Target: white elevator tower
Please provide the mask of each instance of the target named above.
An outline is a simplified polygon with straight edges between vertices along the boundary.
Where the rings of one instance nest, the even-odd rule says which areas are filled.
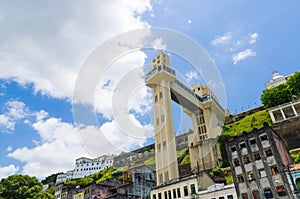
[[[176,79],[176,72],[170,66],[169,56],[161,51],[152,61],[152,69],[146,74],[146,85],[152,89],[153,93],[154,117],[155,142],[156,160],[156,166],[157,186],[166,183],[173,179],[179,178],[178,166],[176,154],[176,146],[174,128],[174,124],[172,112],[172,101],[174,101],[184,108],[184,111],[191,117],[193,125],[193,132],[188,135],[188,139],[191,167],[192,173],[197,173],[203,170],[211,169],[216,166],[221,158],[220,150],[216,142],[221,133],[225,118],[225,111],[219,103],[218,99],[206,85],[197,84],[191,88],[189,88]]]

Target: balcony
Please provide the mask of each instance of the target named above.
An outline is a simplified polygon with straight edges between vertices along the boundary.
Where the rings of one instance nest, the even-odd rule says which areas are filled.
[[[155,68],[154,68],[146,74],[146,80],[150,79],[152,77],[157,73],[163,70],[164,71],[170,74],[171,75],[176,76],[176,74],[175,70],[169,67],[163,66],[159,66]]]

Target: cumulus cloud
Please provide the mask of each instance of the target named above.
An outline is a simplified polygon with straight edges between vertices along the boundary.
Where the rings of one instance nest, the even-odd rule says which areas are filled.
[[[35,146],[33,147],[29,147],[25,146],[14,149],[10,146],[7,147],[8,157],[16,159],[25,165],[20,168],[11,166],[0,168],[0,175],[4,176],[20,172],[35,176],[42,178],[53,173],[61,172],[73,169],[75,160],[80,157],[97,157],[103,154],[118,154],[122,151],[127,151],[132,150],[136,147],[141,147],[146,142],[148,138],[153,136],[153,127],[149,124],[141,124],[132,114],[128,115],[131,121],[124,126],[120,126],[117,120],[113,120],[105,123],[100,126],[89,125],[77,127],[73,124],[63,121],[59,118],[49,117],[48,113],[42,110],[37,112],[29,110],[31,122],[27,123],[38,134],[38,139],[34,140]],[[21,103],[12,103],[15,104],[23,104]]]
[[[12,79],[21,84],[33,83],[35,91],[56,98],[64,98],[71,99],[77,74],[81,65],[91,51],[108,38],[115,34],[133,29],[145,27],[149,26],[146,22],[142,21],[141,16],[144,12],[151,9],[150,1],[146,0],[142,1],[138,0],[128,2],[128,1],[107,0],[105,1],[88,1],[84,3],[68,1],[63,4],[56,2],[47,2],[42,4],[26,3],[19,5],[18,12],[14,13],[10,12],[15,5],[9,2],[3,3],[0,9],[3,17],[0,27],[2,31],[0,53],[0,78],[7,79]],[[51,11],[55,10],[55,16]]]
[[[240,61],[256,55],[256,54],[255,50],[251,47],[252,48],[249,47],[257,42],[258,34],[257,32],[246,34],[248,35],[241,35],[233,31],[220,36],[216,36],[216,38],[210,42],[215,49],[216,50],[215,55],[222,59],[225,57],[226,61],[230,56],[231,61],[232,60],[233,64],[237,64]]]
[[[232,59],[234,64],[237,64],[239,61],[244,60],[250,57],[256,56],[256,53],[252,50],[254,49],[247,49],[245,50],[240,52],[234,55],[233,55]]]
[[[231,32],[230,34],[229,32],[225,34],[220,36],[221,35],[217,36],[216,37],[215,39],[211,41],[211,43],[213,46],[221,44],[225,44],[229,42],[232,38]]]
[[[258,33],[254,32],[256,33],[250,34],[250,39],[249,43],[252,44],[256,43],[256,41],[258,37]]]
[[[107,119],[111,120],[114,116],[113,111],[113,101],[115,100],[127,103],[121,108],[126,108],[126,111],[132,110],[138,113],[142,113],[147,110],[148,110],[151,105],[151,100],[149,97],[150,93],[147,89],[144,82],[146,81],[144,79],[145,75],[144,66],[146,54],[140,51],[137,51],[132,53],[124,55],[125,56],[121,57],[109,66],[98,83],[95,91],[93,103],[96,111],[101,114]]]
[[[13,175],[17,173],[19,169],[19,167],[12,164],[8,165],[10,166],[2,167],[0,167],[0,179],[8,177],[8,176]]]
[[[15,123],[19,120],[24,118],[29,115],[29,111],[25,104],[23,102],[16,100],[9,100],[11,101],[7,101],[4,106],[5,107],[5,111],[4,113],[0,115],[0,128],[1,126],[4,130],[5,131],[11,131],[15,129]]]
[[[167,48],[166,44],[163,43],[163,39],[162,38],[158,38],[156,39],[151,43],[152,45],[155,50],[163,50],[167,49]]]

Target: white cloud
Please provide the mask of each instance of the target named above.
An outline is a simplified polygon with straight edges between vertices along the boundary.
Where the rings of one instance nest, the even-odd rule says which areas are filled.
[[[198,75],[198,73],[194,71],[190,71],[185,74],[186,80],[189,84],[192,80],[199,80],[200,78]]]
[[[215,39],[211,41],[211,44],[214,46],[221,44],[225,44],[229,42],[230,42],[230,41],[232,38],[232,36],[230,32],[229,32],[225,34],[220,36],[216,36],[216,37]]]
[[[12,164],[8,165],[10,166],[2,167],[0,167],[0,179],[8,177],[8,176],[13,175],[17,173],[19,169],[19,167]]]
[[[188,24],[191,24],[192,22],[192,20],[190,18],[188,21]]]
[[[233,55],[232,59],[234,64],[237,64],[239,61],[244,60],[250,57],[256,56],[256,53],[252,50],[254,49],[247,49],[245,50],[240,52],[234,55]]]
[[[17,14],[10,12],[12,4],[8,3],[3,3],[0,10],[8,20],[0,24],[2,35],[0,39],[1,44],[0,51],[0,78],[8,79],[12,79],[23,85],[33,82],[35,91],[47,95],[58,98],[72,98],[74,85],[76,77],[81,65],[91,51],[108,38],[118,33],[138,28],[149,26],[146,22],[142,21],[141,15],[146,11],[151,9],[150,0],[134,0],[129,2],[125,0],[120,1],[116,0],[107,0],[105,1],[69,2],[62,4],[58,2],[42,4],[24,3],[19,5],[20,9]],[[55,16],[51,11],[55,10]]]
[[[11,100],[7,102],[6,102],[4,106],[6,111],[2,114],[0,116],[0,127],[3,127],[5,131],[6,130],[10,130],[11,131],[15,129],[15,124],[17,121],[22,119],[29,115],[29,112],[26,106],[23,102],[16,100]]]
[[[250,34],[250,39],[249,43],[252,44],[256,43],[256,41],[258,37],[258,33],[254,32],[256,33]]]
[[[157,50],[165,50],[167,48],[166,44],[163,43],[163,39],[162,38],[158,38],[156,39],[151,43],[154,49]]]
[[[144,70],[143,70],[146,54],[140,51],[137,51],[132,53],[124,55],[125,56],[121,57],[112,64],[108,68],[103,75],[96,88],[94,98],[94,104],[95,110],[99,113],[103,114],[104,117],[108,119],[113,119],[113,101],[115,100],[123,102],[124,100],[126,103],[126,108],[128,112],[131,109],[137,112],[141,113],[150,106],[151,101],[148,96],[147,89],[144,82]],[[121,93],[122,91],[126,92],[125,94]]]
[[[214,40],[211,41],[212,47],[213,45],[215,52],[216,50],[215,55],[221,60],[228,60],[229,57],[233,62],[233,64],[237,64],[240,61],[256,55],[256,53],[254,49],[252,49],[251,45],[257,42],[258,34],[257,32],[242,35],[239,33],[235,31],[231,31],[221,36],[217,36]]]
[[[150,124],[142,125],[133,115],[129,115],[131,122],[124,126],[122,126],[122,131],[116,121],[114,120],[105,123],[99,127],[90,125],[77,128],[72,124],[65,122],[58,118],[48,117],[48,114],[44,111],[40,111],[36,113],[32,113],[33,116],[38,115],[43,115],[43,117],[37,117],[37,121],[33,122],[32,127],[37,133],[40,139],[34,141],[36,146],[30,148],[26,146],[14,149],[11,147],[7,147],[8,157],[18,160],[24,163],[20,171],[24,173],[42,178],[53,173],[62,172],[73,169],[75,160],[80,157],[96,157],[105,154],[118,154],[122,151],[132,150],[133,148],[143,146],[148,137],[152,137],[153,128]],[[132,131],[133,128],[138,131]]]
[[[8,146],[6,149],[6,151],[10,152],[11,151],[13,150],[12,146]]]

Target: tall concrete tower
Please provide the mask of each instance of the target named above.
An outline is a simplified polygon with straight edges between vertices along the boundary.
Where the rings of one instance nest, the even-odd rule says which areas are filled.
[[[152,69],[146,74],[146,85],[152,89],[153,93],[154,115],[156,163],[157,186],[179,177],[178,166],[176,155],[176,150],[173,118],[171,102],[173,101],[179,104],[192,119],[193,127],[193,132],[188,135],[189,150],[191,165],[191,169],[193,173],[197,173],[201,171],[211,169],[215,166],[218,166],[218,162],[221,158],[220,150],[217,144],[218,137],[221,133],[225,118],[225,111],[219,103],[218,99],[206,85],[197,84],[191,88],[186,87],[183,83],[176,79],[176,75],[175,70],[170,67],[169,56],[161,52],[152,60]]]
[[[165,53],[160,52],[152,61],[152,70],[147,75],[146,81],[146,85],[152,88],[153,93],[154,115],[155,142],[156,160],[156,169],[157,185],[162,185],[160,184],[166,183],[173,179],[179,178],[178,166],[176,154],[176,144],[175,140],[173,119],[171,101],[172,103],[171,95],[170,86],[175,79],[176,79],[174,70],[170,68],[169,62],[169,58]]]

